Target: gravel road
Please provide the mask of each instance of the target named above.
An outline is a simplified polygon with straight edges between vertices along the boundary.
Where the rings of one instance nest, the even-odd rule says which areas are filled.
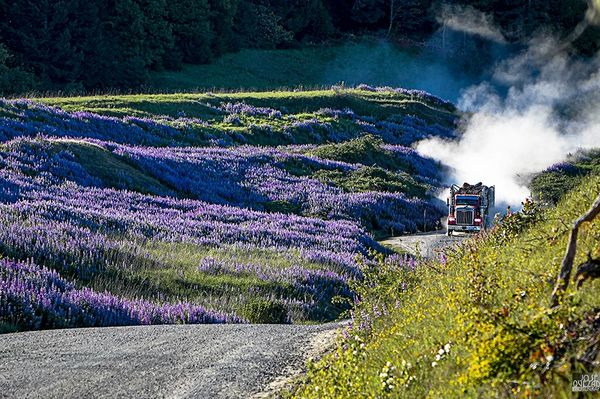
[[[189,325],[118,327],[40,331],[0,335],[0,398],[240,398],[258,396],[282,382],[282,377],[299,373],[309,356],[317,355],[333,343],[340,322],[320,325]]]
[[[290,377],[301,372],[308,357],[318,356],[333,344],[336,333],[344,323],[328,323],[320,325],[189,325],[118,327],[40,331],[0,335],[0,398],[261,398],[282,387]],[[463,240],[465,236],[448,237],[440,232],[390,238],[381,243],[412,253],[420,252],[422,256],[433,257],[439,249]]]
[[[434,257],[442,249],[460,242],[471,236],[466,234],[456,233],[452,236],[446,236],[445,230],[440,230],[440,231],[411,235],[395,237],[382,241],[381,244],[393,247],[412,254],[419,254],[425,257]]]

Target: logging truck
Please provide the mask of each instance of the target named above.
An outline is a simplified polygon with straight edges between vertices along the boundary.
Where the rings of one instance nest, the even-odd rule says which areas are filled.
[[[480,182],[474,185],[464,183],[461,187],[455,184],[450,187],[450,195],[447,200],[448,213],[447,226],[447,235],[451,235],[455,232],[477,233],[486,229],[491,222],[490,217],[490,213],[495,204],[495,186],[487,187]]]

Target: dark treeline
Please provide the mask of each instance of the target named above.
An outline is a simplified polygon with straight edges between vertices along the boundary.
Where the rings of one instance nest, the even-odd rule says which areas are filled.
[[[5,94],[36,90],[80,91],[137,88],[142,87],[153,70],[175,70],[185,63],[206,63],[224,53],[246,48],[284,48],[325,41],[348,34],[378,33],[418,43],[439,28],[439,12],[441,4],[432,0],[10,0],[0,0],[0,92]],[[540,29],[565,37],[582,19],[587,7],[585,0],[456,0],[444,2],[469,6],[489,14],[510,41],[519,41]],[[597,51],[600,35],[597,28],[587,30],[578,41],[578,47],[589,52]]]

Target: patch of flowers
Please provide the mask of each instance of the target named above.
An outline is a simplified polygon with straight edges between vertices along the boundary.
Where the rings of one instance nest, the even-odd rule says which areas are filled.
[[[212,311],[186,302],[171,304],[156,304],[142,300],[132,300],[118,297],[106,292],[96,292],[88,288],[77,289],[75,284],[62,278],[59,273],[37,265],[31,262],[15,262],[4,259],[0,261],[0,321],[14,324],[26,329],[77,327],[120,326],[146,324],[186,324],[209,323],[240,323],[245,321],[237,316]]]

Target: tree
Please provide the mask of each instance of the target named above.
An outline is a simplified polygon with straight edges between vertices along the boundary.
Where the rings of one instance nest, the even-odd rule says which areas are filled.
[[[251,2],[244,0],[209,0],[210,10],[210,26],[215,39],[211,41],[211,48],[214,55],[219,55],[229,51],[234,51],[240,49],[239,38],[237,34],[236,17],[241,6]],[[251,20],[241,22],[244,24],[256,23]]]
[[[355,0],[352,9],[353,19],[357,22],[369,26],[374,26],[381,25],[382,21],[385,19],[387,6],[386,5],[387,0]]]
[[[0,43],[0,95],[12,94],[16,93],[20,94],[37,88],[37,83],[33,74],[27,72],[17,67],[10,67],[11,56],[8,50],[4,44]]]
[[[145,29],[145,15],[136,0],[116,0],[110,6],[103,9],[106,14],[101,16],[101,21],[106,21],[103,25],[103,35],[105,39],[99,49],[103,52],[104,76],[102,87],[107,88],[121,87],[126,88],[138,87],[147,80],[149,61],[145,52],[147,48]]]
[[[167,0],[138,0],[138,4],[143,13],[143,26],[145,39],[144,42],[144,53],[146,56],[146,63],[153,69],[163,69],[166,61],[168,65],[171,60],[171,55],[174,50],[174,39],[172,29],[172,24],[165,16],[167,13]]]
[[[273,8],[262,4],[256,4],[249,2],[241,4],[235,20],[235,28],[243,47],[270,49],[274,48],[285,43],[289,43],[293,38],[293,33],[285,29],[281,23],[281,17],[275,13]]]
[[[433,30],[434,26],[434,22],[431,10],[431,0],[387,0],[388,12],[388,25],[387,30],[388,36],[394,33],[404,36],[424,36],[430,34]]]
[[[72,41],[71,29],[72,1],[60,1],[56,2],[45,0],[36,1],[16,0],[8,4],[2,1],[0,31],[9,50],[14,54],[16,62],[28,66],[42,81],[63,83],[75,80],[79,77],[82,55],[78,48]]]
[[[211,44],[214,38],[214,33],[211,28],[211,12],[208,0],[173,0],[168,3],[166,16],[172,28],[175,45],[174,50],[176,53],[171,58],[178,57],[184,62],[189,63],[199,63],[208,62],[212,56]]]
[[[277,2],[275,7],[272,7],[275,13],[281,17],[281,24],[285,30],[291,32],[297,41],[302,41],[306,40],[316,42],[325,40],[330,37],[335,31],[329,12],[321,0],[293,0],[289,1]]]

